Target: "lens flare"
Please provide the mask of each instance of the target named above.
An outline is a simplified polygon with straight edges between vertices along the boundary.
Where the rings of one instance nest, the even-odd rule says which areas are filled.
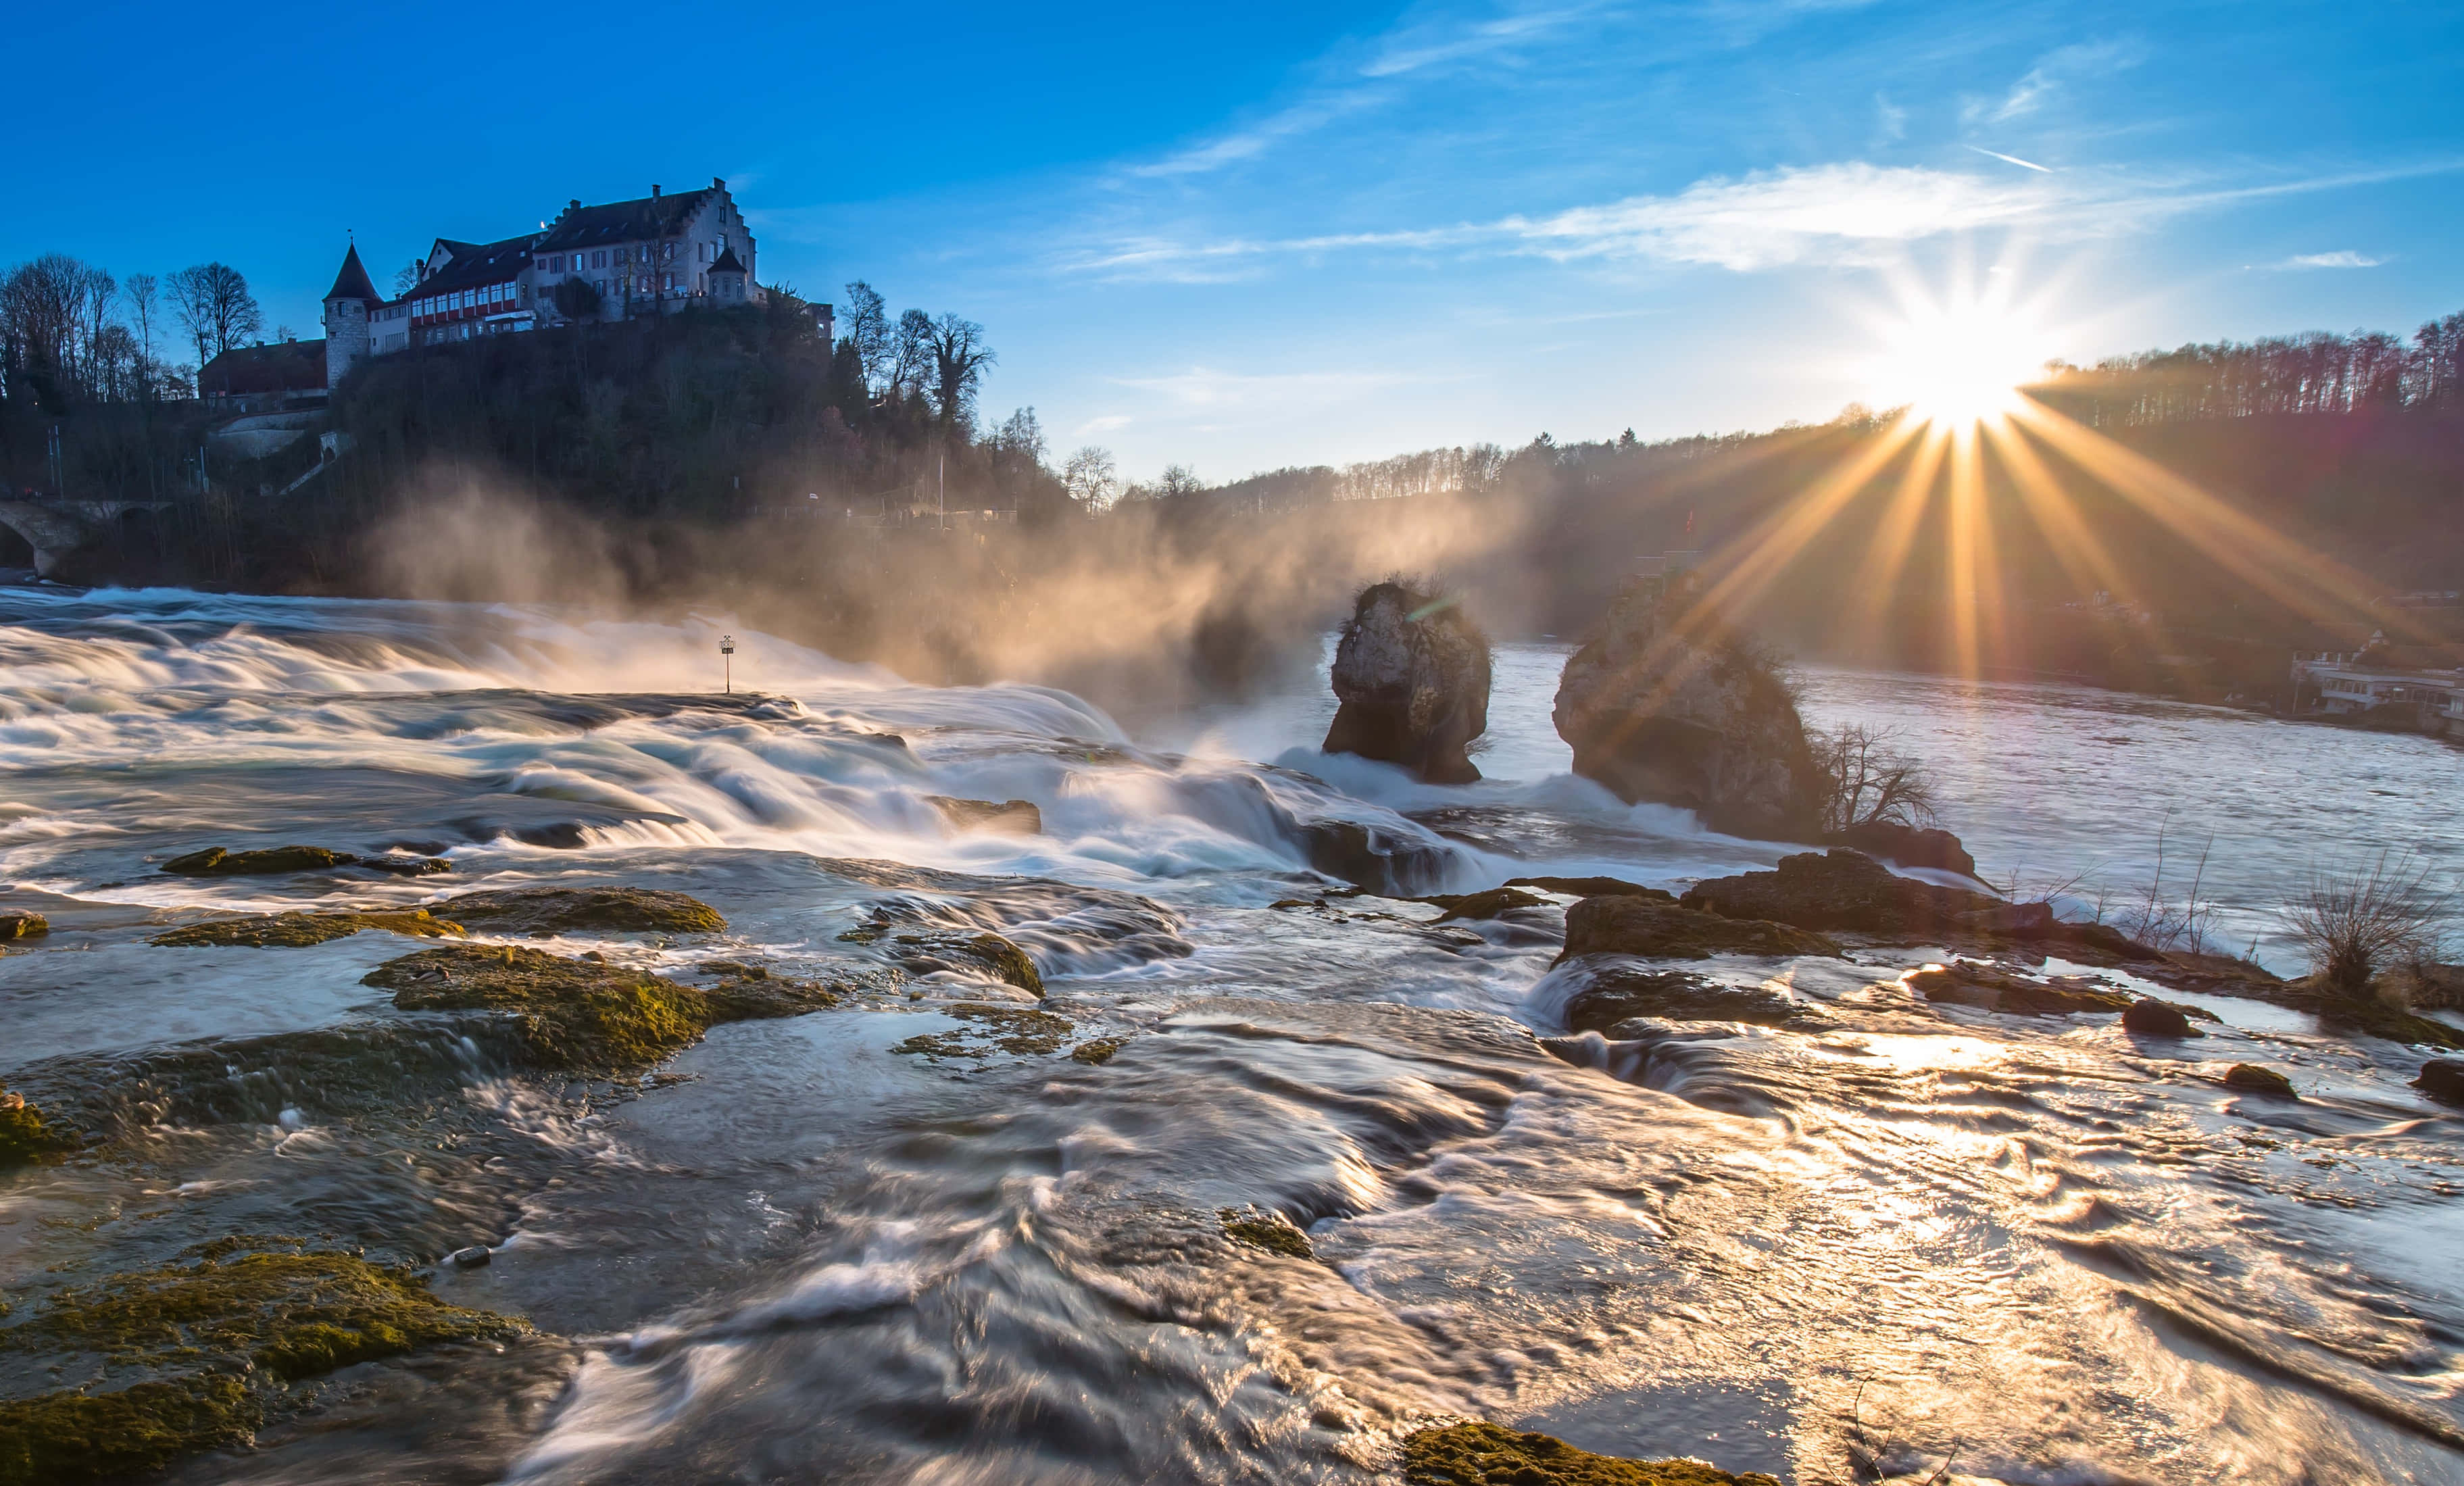
[[[1918,418],[1941,426],[1969,426],[2005,417],[2018,406],[2019,387],[2041,378],[2052,340],[2030,313],[2010,303],[2006,295],[1990,288],[1980,294],[1955,294],[1938,301],[1903,295],[1902,315],[1879,327],[1883,345],[1865,371],[1873,398],[1882,406],[1905,406]]]

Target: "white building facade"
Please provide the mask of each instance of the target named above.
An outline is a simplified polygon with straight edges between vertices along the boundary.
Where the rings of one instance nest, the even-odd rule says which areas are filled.
[[[700,306],[725,307],[763,301],[756,275],[758,247],[722,178],[708,187],[670,194],[654,185],[647,198],[587,207],[577,199],[539,232],[484,244],[439,238],[417,265],[417,283],[389,300],[372,287],[353,247],[325,302],[329,388],[357,360],[426,345],[574,322],[612,322]],[[835,333],[827,306],[821,306],[819,328],[825,339]]]

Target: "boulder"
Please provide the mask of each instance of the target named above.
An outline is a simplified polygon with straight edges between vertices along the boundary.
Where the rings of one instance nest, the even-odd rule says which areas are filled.
[[[0,910],[0,942],[46,936],[50,930],[48,920],[43,914],[27,910]]]
[[[1649,971],[1611,962],[1595,970],[1589,984],[1567,1003],[1567,1025],[1574,1032],[1596,1031],[1614,1036],[1614,1029],[1630,1019],[1711,1020],[1774,1025],[1820,1020],[1818,1014],[1783,993],[1760,987],[1735,986],[1684,971]]]
[[[2249,1063],[2235,1063],[2227,1071],[2222,1081],[2225,1086],[2238,1091],[2288,1098],[2298,1098],[2290,1080],[2278,1071],[2260,1065]]]
[[[1391,580],[1364,589],[1341,635],[1331,674],[1332,688],[1341,704],[1322,747],[1327,754],[1346,753],[1404,766],[1433,783],[1467,783],[1481,777],[1467,755],[1467,746],[1485,732],[1491,675],[1487,638],[1453,603]]]
[[[1556,731],[1573,749],[1575,773],[1603,784],[1627,802],[1655,801],[1691,809],[1715,830],[1761,839],[1808,841],[1818,831],[1822,778],[1790,689],[1767,655],[1702,611],[1693,584],[1654,580],[1630,587],[1616,600],[1600,627],[1566,664],[1553,706]]]
[[[211,847],[165,861],[161,869],[173,874],[198,876],[260,875],[320,870],[356,863],[354,855],[318,846],[297,844],[232,852],[221,847]]]
[[[1783,924],[1732,918],[1639,896],[1587,898],[1568,909],[1566,945],[1559,961],[1590,954],[1614,953],[1647,957],[1698,959],[1725,953],[1786,957],[1804,955],[1837,956],[1843,951],[1834,940]]]
[[[478,891],[460,894],[433,906],[441,916],[486,930],[542,936],[572,930],[720,932],[726,929],[725,919],[709,906],[685,894],[669,890],[620,886],[569,888],[537,887]]]
[[[2203,1033],[2191,1025],[2189,1016],[2184,1008],[2153,998],[2145,998],[2133,1002],[2123,1014],[2122,1024],[2125,1030],[2136,1035],[2178,1038],[2202,1037]]]
[[[1848,847],[1903,867],[1937,868],[1974,878],[1975,863],[1957,836],[1946,830],[1917,827],[1891,821],[1870,821],[1825,835],[1823,843]]]
[[[2464,1060],[2432,1058],[2424,1063],[2412,1085],[2432,1099],[2452,1104],[2464,1105]]]

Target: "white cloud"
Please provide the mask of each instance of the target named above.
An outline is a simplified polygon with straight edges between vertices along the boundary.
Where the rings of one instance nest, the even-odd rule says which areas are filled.
[[[1905,136],[1908,113],[1905,108],[1894,105],[1886,95],[1878,93],[1875,97],[1878,118],[1878,138],[1881,142],[1897,142]]]
[[[2112,75],[2140,65],[2147,55],[2145,45],[2133,38],[2064,46],[2045,55],[2014,83],[2002,101],[1989,112],[1980,103],[1969,108],[1971,121],[1979,116],[2000,123],[2034,112],[2067,84],[2089,77]]]
[[[2294,256],[2283,261],[2278,267],[2288,269],[2363,269],[2378,267],[2387,260],[2348,250]]]
[[[1085,421],[1071,430],[1069,436],[1073,438],[1084,438],[1098,434],[1107,433],[1131,425],[1133,421],[1129,415],[1108,414],[1094,417]]]

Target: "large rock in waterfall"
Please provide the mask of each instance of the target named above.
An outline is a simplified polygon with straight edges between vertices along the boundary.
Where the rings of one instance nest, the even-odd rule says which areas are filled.
[[[1405,766],[1434,783],[1466,783],[1481,777],[1467,756],[1467,746],[1485,732],[1491,677],[1488,640],[1456,604],[1390,579],[1363,590],[1342,633],[1332,669],[1332,687],[1341,704],[1322,748],[1328,753],[1347,753]]]
[[[1768,656],[1702,608],[1698,587],[1682,577],[1633,584],[1617,597],[1597,632],[1567,662],[1555,698],[1554,726],[1574,752],[1574,772],[1605,785],[1628,802],[1654,801],[1693,809],[1712,829],[1756,839],[1811,841],[1820,830],[1821,774],[1790,690]]]

